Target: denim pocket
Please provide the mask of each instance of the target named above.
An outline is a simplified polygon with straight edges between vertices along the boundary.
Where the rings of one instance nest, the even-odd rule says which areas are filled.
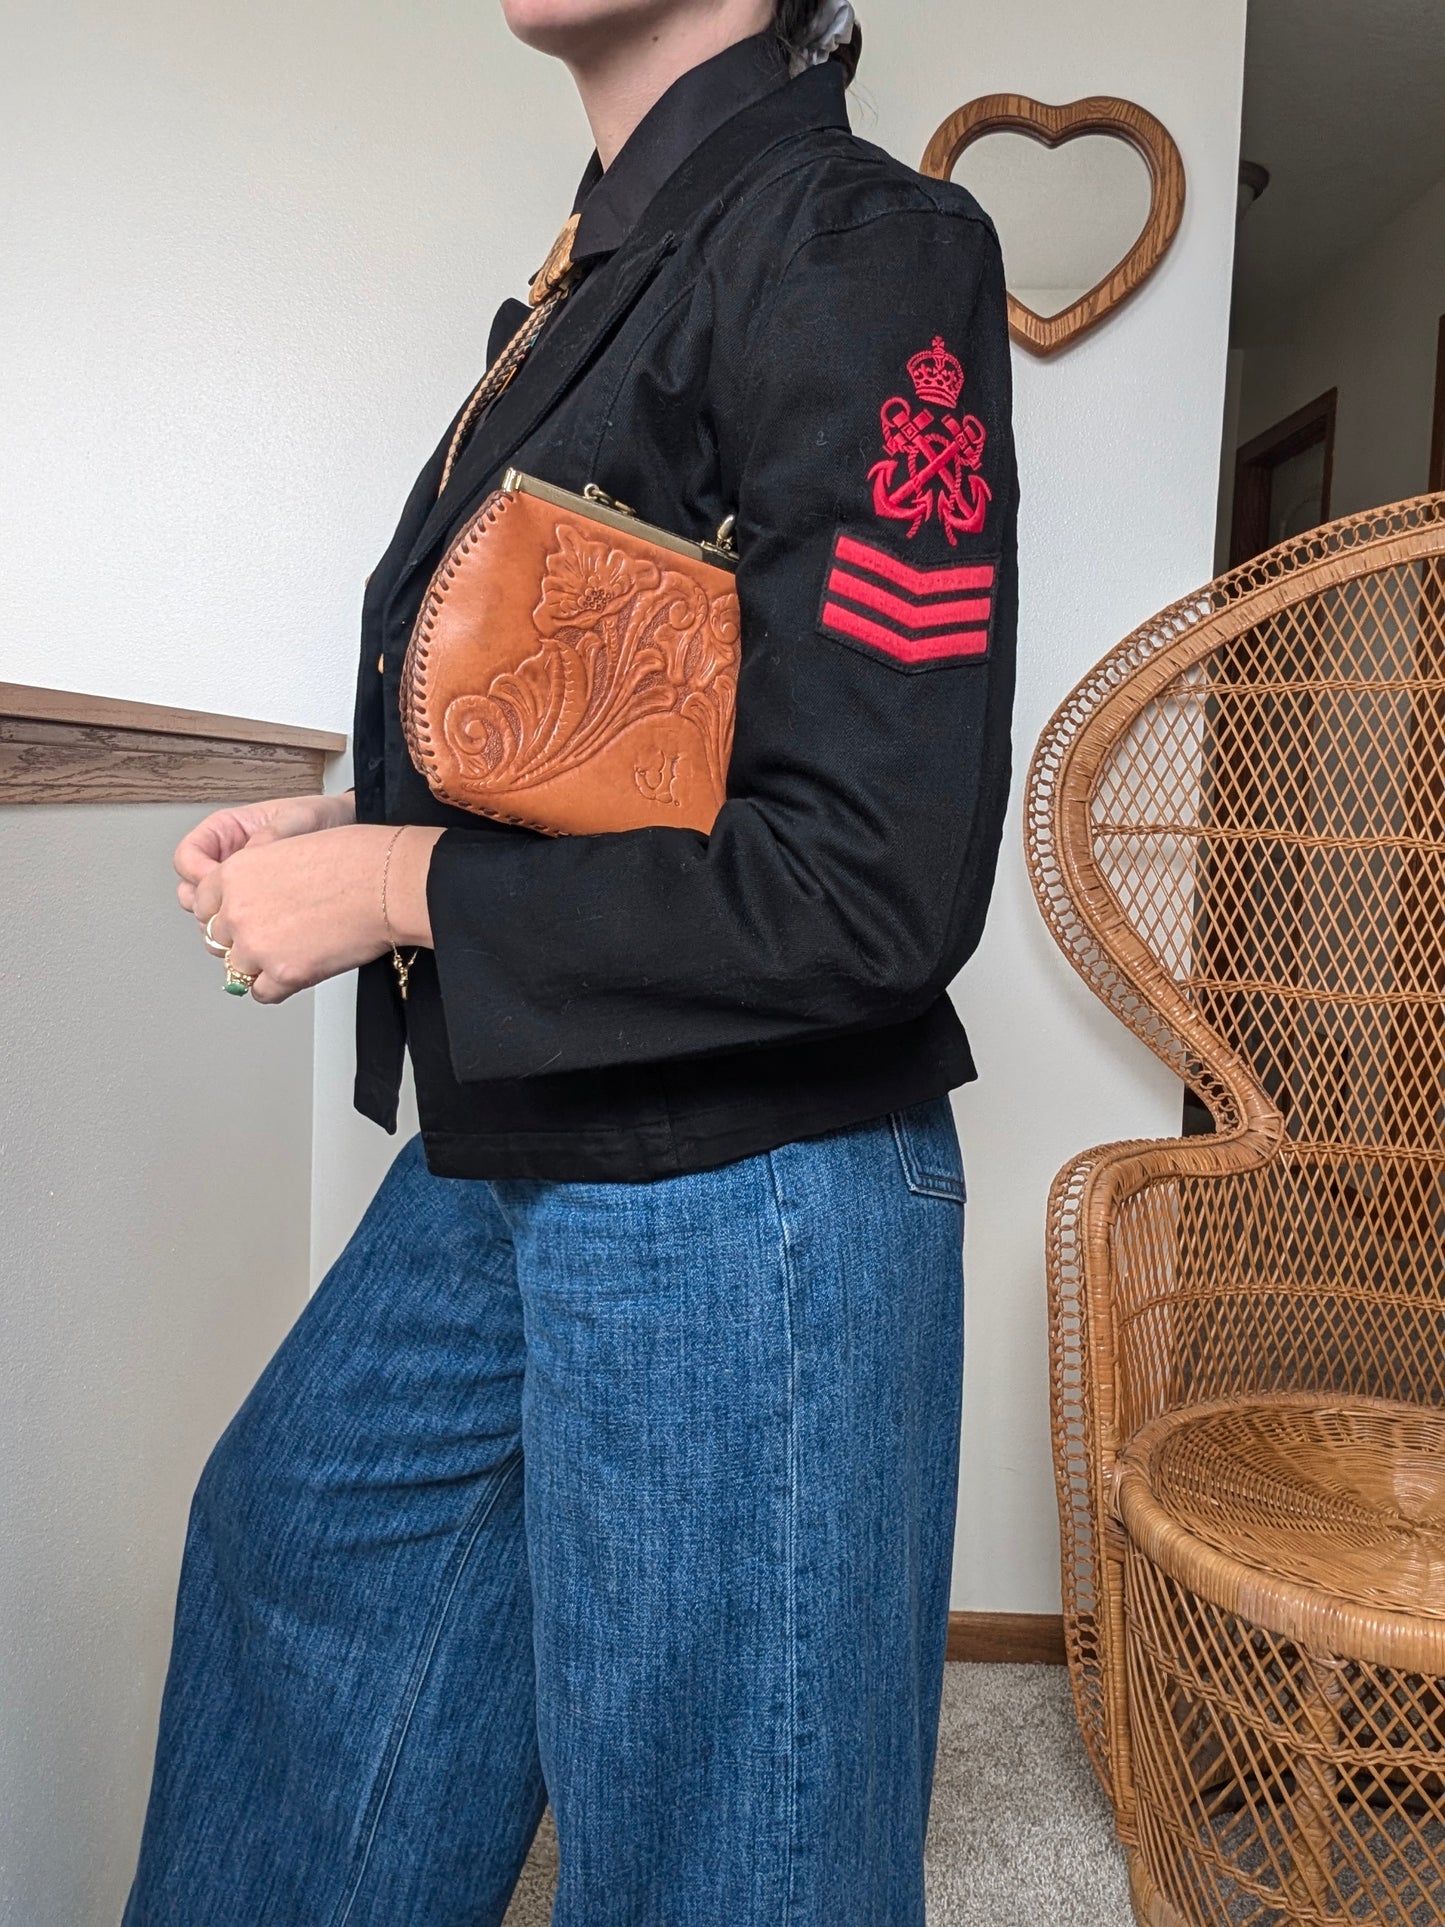
[[[906,1186],[917,1195],[944,1198],[962,1205],[966,1202],[966,1189],[959,1144],[951,1105],[946,1095],[889,1114]]]

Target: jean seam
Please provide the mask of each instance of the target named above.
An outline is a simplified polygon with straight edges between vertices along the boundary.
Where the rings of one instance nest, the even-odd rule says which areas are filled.
[[[381,1755],[368,1804],[372,1819],[349,1890],[345,1891],[332,1918],[332,1927],[344,1927],[350,1918],[366,1872],[407,1734],[453,1599],[480,1532],[522,1463],[519,1449],[508,1457],[480,1496],[459,1537],[454,1570],[425,1631],[413,1668]]]
[[[793,1249],[779,1182],[775,1152],[767,1153],[770,1182],[778,1223],[783,1288],[782,1297],[784,1333],[787,1350],[787,1397],[785,1431],[787,1470],[787,1490],[785,1546],[786,1584],[785,1622],[787,1651],[787,1741],[786,1876],[783,1923],[793,1920],[795,1912],[795,1867],[794,1850],[797,1823],[798,1695],[797,1664],[797,1589],[796,1556],[798,1491],[794,1295],[797,1281]]]
[[[966,1202],[966,1184],[952,1173],[927,1171],[923,1169],[907,1130],[903,1114],[895,1110],[888,1115],[902,1167],[905,1184],[914,1195],[943,1198],[960,1205]]]

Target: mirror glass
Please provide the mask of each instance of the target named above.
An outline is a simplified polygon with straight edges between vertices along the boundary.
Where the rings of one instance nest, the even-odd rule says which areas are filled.
[[[1021,133],[987,134],[965,150],[954,169],[954,179],[974,194],[995,222],[1001,240],[1009,291],[1041,317],[1056,315],[1097,284],[1124,258],[1146,225],[1151,197],[1150,174],[1144,158],[1126,141],[1104,136],[1081,136],[1051,149]]]

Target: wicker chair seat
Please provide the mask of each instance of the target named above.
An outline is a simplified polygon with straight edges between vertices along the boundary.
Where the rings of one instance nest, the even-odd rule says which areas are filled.
[[[1270,1395],[1172,1412],[1143,1427],[1120,1455],[1116,1498],[1126,1537],[1126,1639],[1131,1677],[1155,1716],[1134,1728],[1146,1865],[1133,1868],[1136,1909],[1150,1927],[1176,1927],[1198,1917],[1269,1925],[1283,1920],[1439,1927],[1445,1885],[1445,1413],[1390,1401],[1311,1395]],[[1157,1865],[1188,1908],[1167,1901],[1149,1870]]]
[[[1342,1651],[1383,1666],[1445,1673],[1445,1413],[1382,1400],[1280,1394],[1169,1413],[1143,1429],[1120,1455],[1119,1504],[1129,1538],[1171,1577],[1224,1610],[1319,1649]]]

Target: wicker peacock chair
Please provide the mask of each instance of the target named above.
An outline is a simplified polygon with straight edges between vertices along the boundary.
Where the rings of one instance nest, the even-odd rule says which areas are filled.
[[[1028,858],[1038,900],[1056,940],[1088,984],[1208,1107],[1215,1134],[1109,1145],[1077,1157],[1055,1180],[1049,1211],[1053,1432],[1062,1527],[1069,1659],[1081,1727],[1129,1851],[1136,1916],[1150,1927],[1441,1926],[1445,1911],[1445,494],[1342,520],[1280,547],[1181,601],[1129,637],[1063,702],[1036,749],[1027,802]]]

